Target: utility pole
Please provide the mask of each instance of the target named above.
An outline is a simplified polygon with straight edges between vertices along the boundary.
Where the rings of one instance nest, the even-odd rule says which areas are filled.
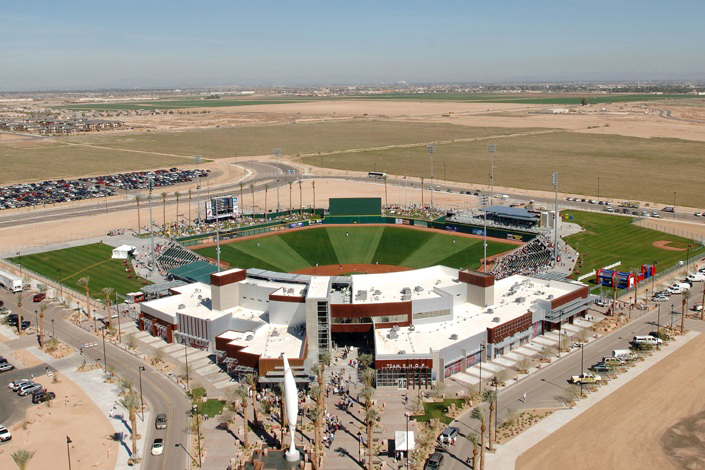
[[[277,200],[277,213],[280,212],[280,202],[279,181],[279,168],[277,165],[275,170],[277,174],[276,180]],[[281,152],[280,148],[275,148],[274,150],[274,154],[276,162],[278,163],[278,157],[280,156]]]
[[[155,257],[154,240],[153,226],[152,209],[152,196],[154,181],[150,177],[148,184],[149,191],[148,198],[149,205],[150,223],[151,250],[151,257],[152,259],[151,270],[153,272],[156,267]]]
[[[193,158],[194,163],[196,164],[197,176],[197,213],[199,224],[200,226],[201,220],[201,214],[200,193],[201,184],[200,181],[200,173],[198,170],[198,164],[201,163],[202,159],[201,155],[195,155]]]

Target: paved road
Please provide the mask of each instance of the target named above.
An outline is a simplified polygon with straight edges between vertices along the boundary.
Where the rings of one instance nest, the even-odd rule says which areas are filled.
[[[559,408],[565,406],[563,401],[570,376],[579,374],[582,367],[586,370],[605,356],[611,356],[614,349],[624,349],[629,347],[628,343],[635,335],[644,335],[656,330],[657,320],[662,326],[671,322],[670,303],[661,306],[660,319],[657,310],[642,315],[626,326],[585,346],[582,352],[578,349],[568,355],[517,383],[499,391],[498,402],[499,422],[506,418],[509,408],[517,410],[532,408]],[[467,458],[472,456],[472,446],[462,437],[454,446],[450,447],[443,470],[456,470],[470,468],[465,462]],[[479,433],[479,423],[467,414],[452,425],[459,427],[464,437],[469,432]],[[694,285],[688,304],[689,308],[702,300],[703,282]],[[680,325],[680,316],[681,295],[671,297],[675,307],[673,318],[673,323],[676,327]],[[687,321],[686,324],[691,323],[691,327],[702,328],[701,322]],[[527,396],[526,404],[522,401],[524,392]]]
[[[187,414],[190,407],[190,401],[179,387],[149,366],[142,374],[142,390],[146,404],[151,407],[152,417],[159,413],[167,413],[168,425],[167,430],[156,430],[153,422],[145,423],[138,421],[138,432],[146,435],[144,449],[139,449],[145,460],[141,468],[148,470],[162,470],[186,468],[189,458],[183,450],[174,446],[179,443],[189,448],[188,433],[189,420]],[[45,313],[44,324],[46,338],[55,330],[56,338],[78,350],[83,343],[99,341],[96,336],[64,320],[68,312],[51,303]],[[106,349],[108,364],[115,367],[117,375],[133,380],[135,387],[139,387],[139,366],[145,366],[144,362],[112,344],[107,344]],[[155,457],[150,454],[149,450],[155,437],[164,437],[166,445],[164,455]],[[38,304],[31,304],[31,294],[25,294],[23,313],[34,324],[34,308],[38,308]],[[84,356],[88,362],[99,359],[102,364],[104,360],[102,347],[85,349]],[[16,295],[10,296],[2,292],[0,297],[12,312],[17,312]],[[18,341],[36,343],[35,335],[9,343],[16,345]],[[33,370],[24,369],[21,375],[31,374]],[[44,364],[38,367],[40,373],[44,373]],[[0,406],[0,418],[3,418],[3,410]],[[54,323],[52,330],[52,319]]]

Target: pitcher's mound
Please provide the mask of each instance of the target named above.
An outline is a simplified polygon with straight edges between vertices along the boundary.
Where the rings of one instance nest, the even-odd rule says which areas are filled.
[[[653,242],[652,245],[657,248],[670,251],[684,251],[687,249],[685,248],[680,248],[672,246],[668,246],[673,242],[665,240],[664,240],[660,240]]]
[[[374,264],[337,264],[333,265],[327,265],[307,268],[291,272],[295,274],[303,274],[329,276],[359,274],[385,273],[396,272],[411,270],[413,268],[392,265]]]

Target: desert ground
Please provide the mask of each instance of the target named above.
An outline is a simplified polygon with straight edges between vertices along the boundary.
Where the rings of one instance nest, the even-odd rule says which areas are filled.
[[[705,335],[700,335],[685,345],[545,439],[518,458],[516,468],[521,470],[542,469],[560,469],[629,468],[692,469],[705,467],[704,443],[702,432],[702,414],[705,409],[702,393],[705,381],[699,361],[691,359],[705,355]],[[681,387],[673,384],[688,384]]]
[[[69,435],[73,442],[71,446],[71,458],[73,468],[114,469],[117,459],[118,443],[109,438],[114,431],[107,419],[81,388],[60,374],[60,382],[55,384],[45,375],[35,380],[57,394],[50,407],[46,403],[29,406],[26,417],[26,430],[21,423],[11,428],[13,439],[0,445],[0,468],[6,469],[15,468],[11,454],[21,448],[36,452],[27,468],[39,469],[68,468],[65,436]]]

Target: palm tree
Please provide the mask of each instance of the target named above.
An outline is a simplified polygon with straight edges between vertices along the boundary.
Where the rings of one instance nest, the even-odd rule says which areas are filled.
[[[425,177],[421,176],[421,205],[423,208],[424,204],[424,178]]]
[[[264,208],[264,213],[265,221],[267,221],[267,202],[268,186],[266,183],[264,186],[265,191]]]
[[[387,180],[388,178],[386,174],[383,178],[384,183],[385,197],[385,205],[388,209],[388,201],[387,194],[388,196],[387,189]]]
[[[11,454],[12,458],[20,470],[25,470],[29,462],[33,457],[36,451],[31,451],[24,449],[20,449],[15,452]]]
[[[179,216],[179,198],[181,195],[182,194],[177,191],[174,194],[174,195],[176,199],[176,217],[175,219],[178,226]]]
[[[495,390],[491,389],[484,389],[482,396],[482,401],[489,403],[489,416],[488,423],[489,421],[488,432],[489,450],[492,451],[494,450],[493,445],[493,439],[496,440],[496,429],[494,429],[494,436],[493,433],[493,422],[495,411],[495,406],[497,398],[497,394]]]
[[[315,180],[312,180],[313,199],[313,203],[312,207],[313,209],[312,216],[315,216],[315,207],[316,203],[315,188]]]
[[[257,387],[259,378],[257,374],[251,373],[245,374],[245,381],[252,391],[253,397],[252,403],[253,411],[253,422],[255,427],[257,427],[259,422],[257,414],[256,401]]]
[[[252,214],[254,220],[255,209],[255,205],[254,190],[255,186],[252,182],[250,185],[250,188],[252,196]]]
[[[168,192],[161,192],[160,194],[162,199],[163,211],[163,230],[166,231],[166,224],[167,226],[165,211],[166,201],[168,194]]]
[[[144,198],[140,195],[136,195],[134,198],[137,205],[138,225],[138,236],[141,232],[141,228],[140,207],[140,203],[143,199]]]
[[[40,315],[39,313],[40,321],[39,329],[40,331],[40,347],[43,351],[44,349],[44,340],[43,327],[43,323],[44,313],[48,307],[48,305],[46,304],[41,304],[40,307]]]
[[[137,410],[140,406],[140,401],[139,397],[133,388],[130,383],[125,395],[120,401],[120,403],[128,412],[131,425],[131,431],[132,449],[131,456],[133,459],[137,458],[137,418],[136,420]]]
[[[367,367],[363,370],[363,378],[364,382],[367,387],[372,387],[372,384],[374,380],[376,373],[375,369]]]
[[[690,292],[691,291],[687,290],[682,293],[682,310],[681,323],[680,330],[681,334],[684,334],[684,322],[688,300],[690,296]]]
[[[76,283],[82,287],[84,287],[86,295],[86,314],[90,319],[90,315],[89,292],[89,283],[90,279],[88,276],[81,278]],[[80,325],[80,312],[79,314],[78,322]]]
[[[281,382],[274,387],[274,393],[278,398],[279,403],[280,425],[280,449],[284,449],[284,430],[287,425],[287,420],[285,414],[285,395],[282,384]]]
[[[300,216],[303,217],[302,195],[302,181],[300,178],[298,181],[300,197]]]
[[[484,470],[485,439],[486,422],[484,409],[480,406],[473,409],[471,414],[472,418],[479,420],[481,422],[480,445],[480,470]],[[477,462],[474,468],[478,468]]]
[[[191,217],[192,191],[191,189],[188,190],[189,206],[189,225],[191,225],[192,221]]]
[[[466,435],[467,440],[472,444],[473,448],[473,468],[476,468],[476,464],[478,459],[478,454],[479,448],[478,450],[479,436],[475,433],[471,432]]]
[[[379,413],[374,407],[370,407],[366,410],[365,417],[365,421],[367,436],[368,464],[368,470],[374,470],[373,457],[373,437],[374,429],[380,419]]]
[[[17,324],[18,332],[18,336],[22,336],[22,331],[21,327],[22,323],[22,315],[21,311],[23,298],[21,293],[19,293],[17,298],[18,312],[18,326]]]
[[[114,293],[114,289],[109,287],[104,287],[101,291],[105,299],[106,310],[107,318],[108,323],[106,324],[109,329],[111,325],[111,317],[112,317],[110,309],[111,303],[110,299],[113,293]]]
[[[290,203],[289,214],[291,217],[292,211],[292,190],[293,182],[291,181],[288,182],[290,197]]]
[[[245,449],[249,446],[249,442],[248,435],[249,427],[247,418],[248,394],[248,389],[243,385],[241,385],[235,389],[235,392],[242,402],[243,415],[243,419],[244,437],[243,441]]]
[[[239,183],[240,191],[240,198],[239,203],[244,206],[243,193],[243,182],[241,182]],[[239,210],[241,213],[244,209],[245,208],[241,207],[240,206]]]
[[[325,368],[330,365],[331,360],[331,356],[330,352],[326,352],[319,357],[319,363],[312,368],[312,372],[316,375],[318,383],[318,396],[316,399],[317,403],[315,417],[316,417],[315,426],[315,468],[322,469],[323,449],[322,442],[323,434],[324,418],[326,410],[325,397]]]

